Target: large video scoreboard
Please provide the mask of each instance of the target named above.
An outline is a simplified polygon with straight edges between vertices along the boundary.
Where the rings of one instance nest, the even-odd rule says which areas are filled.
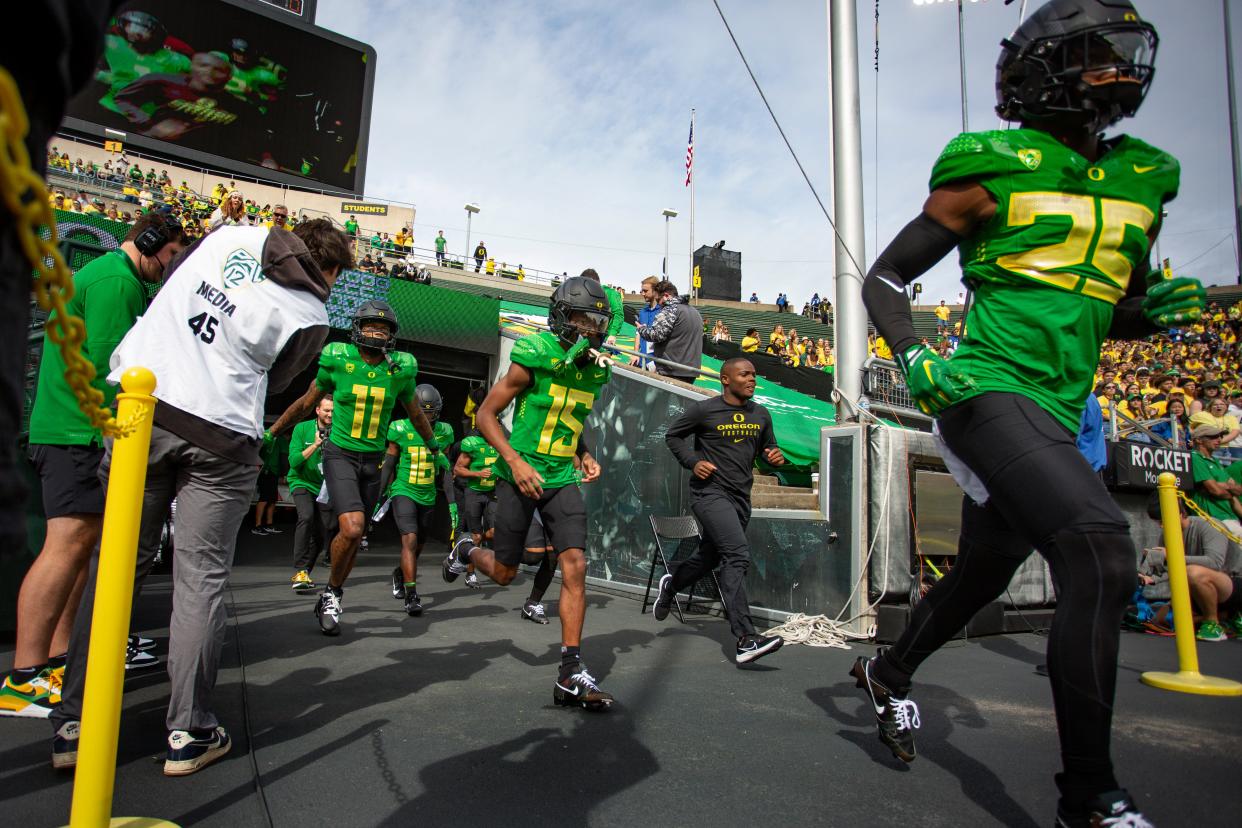
[[[282,9],[242,0],[131,0],[120,7],[107,29],[104,51],[91,83],[70,102],[65,125],[68,130],[113,140],[177,160],[293,185],[357,194],[363,192],[367,143],[376,57],[371,46],[303,22]]]

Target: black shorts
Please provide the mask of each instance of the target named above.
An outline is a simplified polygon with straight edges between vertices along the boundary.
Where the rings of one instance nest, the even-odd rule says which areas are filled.
[[[384,456],[383,452],[359,452],[343,449],[329,441],[322,445],[323,472],[330,500],[330,507],[336,516],[351,512],[363,512],[367,517],[373,513],[378,499],[380,467]]]
[[[425,541],[431,525],[435,507],[434,503],[429,505],[421,504],[406,495],[397,495],[392,498],[391,509],[397,528],[401,534],[412,534],[417,535],[420,541]]]
[[[1235,613],[1242,613],[1242,577],[1231,576],[1232,587],[1233,587],[1231,595],[1224,601],[1218,605],[1218,610]]]
[[[493,544],[496,560],[505,566],[514,567],[521,563],[536,508],[542,517],[549,545],[558,553],[574,548],[585,549],[587,535],[586,511],[580,489],[575,485],[543,490],[542,497],[537,500],[522,495],[514,485],[502,479],[497,485],[497,518]]]
[[[482,534],[485,530],[485,512],[490,505],[494,503],[496,499],[494,490],[485,492],[477,491],[467,487],[463,500],[462,514],[465,520],[468,531],[474,534]]]
[[[279,500],[278,485],[278,476],[269,472],[261,472],[258,477],[257,482],[257,496],[259,501],[265,503],[274,503]]]
[[[105,490],[99,478],[99,468],[104,455],[104,448],[84,445],[48,445],[32,444],[29,448],[29,456],[42,482],[42,496],[45,517],[49,519],[74,514],[103,514],[105,502]]]

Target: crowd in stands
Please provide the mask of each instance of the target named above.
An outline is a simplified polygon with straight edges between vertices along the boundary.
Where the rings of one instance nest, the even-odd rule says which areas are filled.
[[[821,370],[831,374],[835,371],[836,360],[829,340],[825,338],[814,339],[799,335],[796,328],[791,327],[787,333],[783,324],[777,324],[768,335],[766,348],[763,344],[763,339],[757,328],[749,328],[740,343],[740,348],[743,353],[755,353],[761,351],[780,358],[784,364],[790,367],[802,367]]]
[[[1200,424],[1213,424],[1222,430],[1221,443],[1214,453],[1219,457],[1242,457],[1239,423],[1242,418],[1242,374],[1237,336],[1242,328],[1242,301],[1226,308],[1217,302],[1210,302],[1205,317],[1192,325],[1141,341],[1106,341],[1103,347],[1094,390],[1107,422],[1117,417],[1117,429],[1121,435],[1144,442],[1152,438],[1134,425],[1134,420],[1148,425],[1148,430],[1182,448],[1192,447],[1191,431]]]
[[[48,153],[48,170],[58,170],[72,175],[86,187],[116,190],[118,195],[109,199],[87,193],[86,189],[54,188],[49,197],[51,206],[57,209],[87,215],[94,214],[116,221],[132,223],[142,214],[151,210],[164,210],[180,221],[188,237],[193,241],[221,224],[241,224],[271,227],[281,220],[286,229],[292,229],[299,219],[282,205],[260,204],[245,197],[234,182],[218,182],[209,194],[201,194],[193,190],[185,180],[176,185],[166,169],[157,173],[154,167],[143,168],[123,155],[102,164],[73,159],[53,146]]]

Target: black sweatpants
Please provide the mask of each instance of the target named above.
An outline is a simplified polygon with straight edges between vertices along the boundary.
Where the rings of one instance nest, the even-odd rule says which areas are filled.
[[[738,638],[755,634],[744,584],[750,562],[748,541],[744,533],[750,517],[749,505],[720,492],[701,490],[694,492],[691,508],[700,526],[702,538],[696,551],[673,571],[673,594],[691,587],[702,577],[720,565],[719,583],[731,631]]]
[[[1066,806],[1077,811],[1088,797],[1118,788],[1113,772],[1109,748],[1121,620],[1124,608],[1136,585],[1136,557],[1127,522],[1096,473],[1076,448],[1074,436],[1031,400],[1016,394],[988,393],[947,409],[938,422],[947,446],[984,482],[990,496],[984,507],[964,498],[959,552],[955,564],[914,609],[908,628],[877,664],[877,677],[894,688],[903,688],[922,661],[957,634],[980,608],[1001,596],[1033,546],[1049,563],[1058,601],[1046,650],[1064,769],[1056,779]]]
[[[303,489],[296,489],[291,492],[297,514],[297,521],[294,534],[294,571],[311,571],[321,549],[328,548],[335,533],[337,522],[330,507],[316,503],[317,494]]]

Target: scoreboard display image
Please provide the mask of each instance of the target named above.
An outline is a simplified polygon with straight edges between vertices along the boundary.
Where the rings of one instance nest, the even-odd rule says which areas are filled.
[[[106,29],[104,49],[90,84],[69,103],[66,127],[90,135],[114,138],[123,133],[125,143],[181,159],[280,182],[353,193],[362,192],[376,54],[370,46],[305,23],[281,10],[229,0],[131,0],[120,7]]]

